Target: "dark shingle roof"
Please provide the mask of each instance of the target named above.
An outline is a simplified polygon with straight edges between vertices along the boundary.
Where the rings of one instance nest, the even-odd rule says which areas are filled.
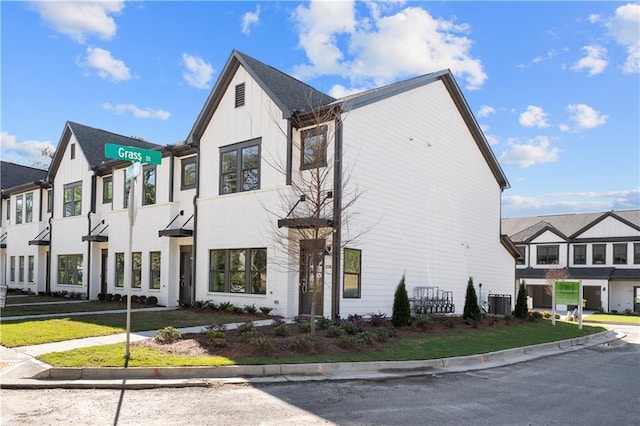
[[[0,185],[2,191],[15,187],[44,180],[48,171],[26,166],[4,161],[0,161]]]

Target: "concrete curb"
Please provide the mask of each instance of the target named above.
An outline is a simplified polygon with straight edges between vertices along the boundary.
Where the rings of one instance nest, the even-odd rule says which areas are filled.
[[[366,379],[370,380],[439,374],[479,370],[513,364],[612,342],[625,336],[611,330],[582,337],[476,355],[427,360],[362,362],[255,365],[240,365],[216,367],[162,367],[102,368],[47,368],[29,378],[13,379],[3,379],[0,388],[7,389],[63,388],[90,388],[139,389],[167,387],[209,386],[214,383],[270,383],[292,381],[337,380]]]

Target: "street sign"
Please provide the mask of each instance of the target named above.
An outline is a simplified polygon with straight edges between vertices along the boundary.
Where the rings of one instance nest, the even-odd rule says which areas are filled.
[[[157,164],[157,165],[161,164],[162,158],[161,152],[128,146],[107,143],[105,146],[105,157],[109,158],[122,160],[143,163]]]

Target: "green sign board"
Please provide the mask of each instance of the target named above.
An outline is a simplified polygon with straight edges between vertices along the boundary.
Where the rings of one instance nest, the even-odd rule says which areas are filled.
[[[577,305],[579,304],[580,296],[580,282],[555,281],[555,304]]]
[[[107,143],[105,146],[105,157],[109,158],[135,162],[155,164],[161,164],[162,158],[161,152],[133,147]]]

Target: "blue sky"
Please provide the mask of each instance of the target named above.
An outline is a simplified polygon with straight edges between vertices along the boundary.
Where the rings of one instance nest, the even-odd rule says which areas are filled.
[[[144,1],[40,2],[1,1],[1,112],[2,160],[31,165],[45,146],[55,148],[67,120],[162,144],[184,141],[233,48],[290,74],[335,97],[446,68],[451,69],[512,186],[503,193],[502,211],[503,217],[640,208],[640,2],[420,2],[414,1],[354,2],[348,1],[318,2],[227,2],[209,1],[187,2]]]

